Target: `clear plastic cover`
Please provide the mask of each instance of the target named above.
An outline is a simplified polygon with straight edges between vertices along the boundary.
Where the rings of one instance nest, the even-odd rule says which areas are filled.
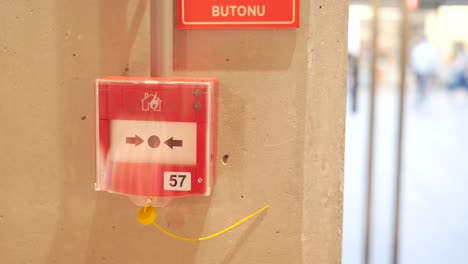
[[[142,205],[149,197],[175,197],[191,195],[210,195],[214,182],[216,149],[217,81],[212,79],[169,79],[118,77],[111,77],[97,80],[96,87],[96,190],[105,191],[132,196],[135,203]]]

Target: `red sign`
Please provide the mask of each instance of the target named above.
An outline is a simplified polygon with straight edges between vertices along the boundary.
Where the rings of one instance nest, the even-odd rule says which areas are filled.
[[[419,8],[419,0],[408,0],[406,1],[407,3],[408,9],[411,11],[417,11]]]
[[[200,29],[213,28],[299,28],[299,0],[179,0],[178,5],[179,28],[196,28]]]
[[[96,188],[100,190],[129,195],[152,197],[199,195],[209,195],[214,182],[216,153],[217,95],[217,81],[212,79],[203,80],[174,78],[170,79],[119,77],[111,77],[97,81],[96,103],[97,117],[96,133],[97,139],[97,175]]]

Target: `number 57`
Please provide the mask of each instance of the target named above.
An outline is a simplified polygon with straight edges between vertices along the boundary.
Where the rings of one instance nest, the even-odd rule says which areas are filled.
[[[186,177],[186,175],[171,175],[169,181],[169,185],[172,187],[177,187],[180,180],[180,184],[179,187],[183,187],[184,182]]]

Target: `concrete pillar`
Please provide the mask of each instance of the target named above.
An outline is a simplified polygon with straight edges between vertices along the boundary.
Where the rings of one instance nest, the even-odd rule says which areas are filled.
[[[4,263],[273,263],[340,263],[341,253],[342,205],[346,77],[347,0],[301,1],[301,28],[296,30],[174,30],[174,76],[214,77],[220,79],[218,180],[212,197],[181,198],[170,207],[160,209],[158,222],[178,234],[189,236],[205,235],[225,227],[266,204],[272,205],[264,215],[216,239],[199,243],[181,242],[166,236],[153,228],[141,226],[135,219],[137,209],[126,197],[94,192],[94,78],[106,75],[149,76],[149,1],[84,0],[80,1],[46,0],[42,1],[6,0],[0,4],[1,27],[0,32],[0,82],[2,101],[0,115],[2,121],[3,157],[0,161],[3,182],[0,186],[0,254]],[[225,155],[229,156],[224,165],[221,158]]]

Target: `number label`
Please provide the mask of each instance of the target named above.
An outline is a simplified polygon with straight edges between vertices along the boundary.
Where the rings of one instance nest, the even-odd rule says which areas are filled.
[[[191,173],[189,172],[164,172],[164,190],[181,191],[190,191],[191,189]]]

